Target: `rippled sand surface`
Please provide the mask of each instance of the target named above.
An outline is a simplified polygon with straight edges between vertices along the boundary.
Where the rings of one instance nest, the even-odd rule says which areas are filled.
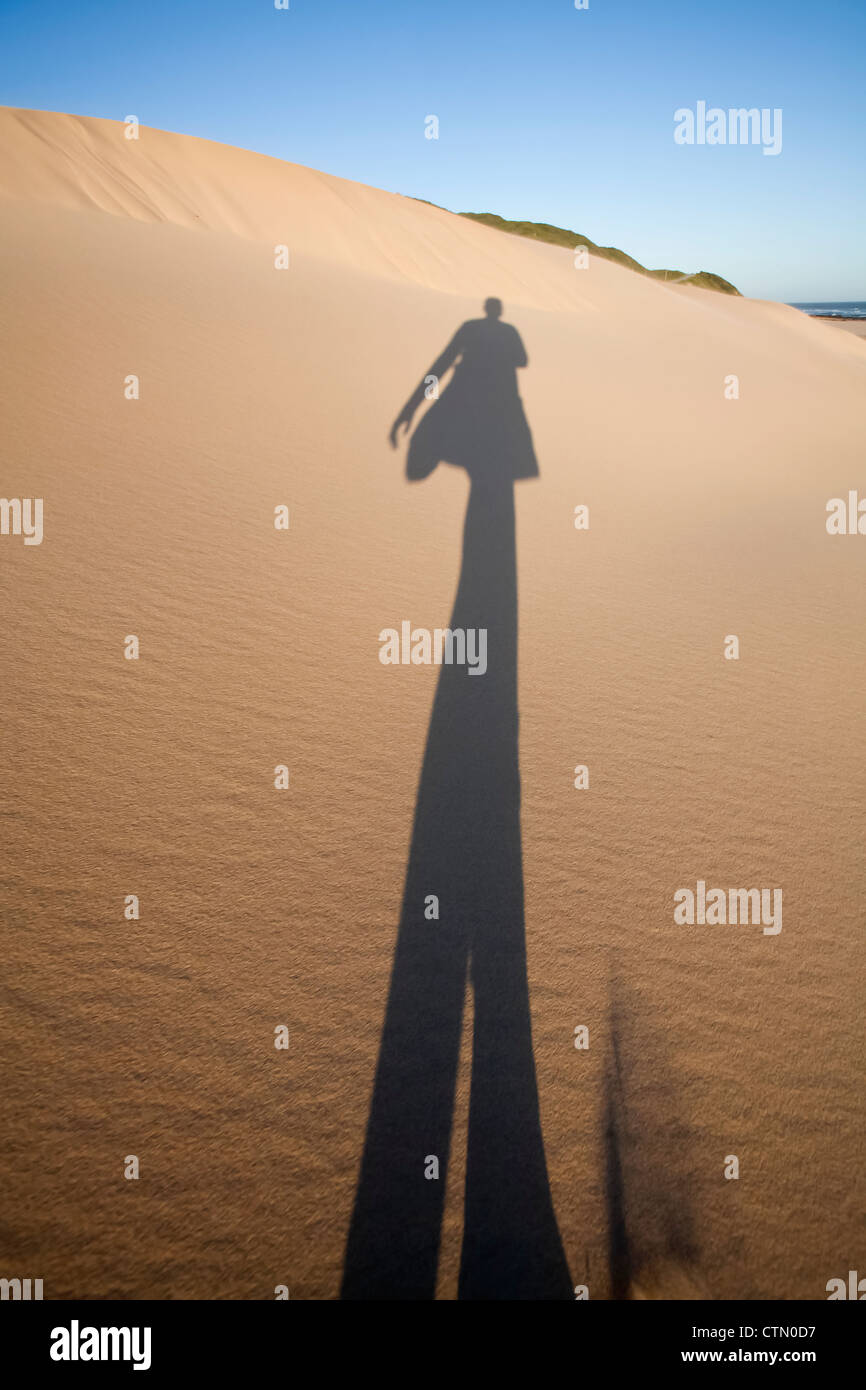
[[[818,1298],[863,1257],[864,572],[866,536],[828,536],[825,503],[865,484],[866,344],[789,308],[656,283],[601,260],[578,272],[568,252],[510,237],[423,204],[238,150],[144,128],[136,144],[111,122],[2,110],[3,496],[44,498],[44,543],[0,536],[3,665],[2,898],[4,923],[2,1273],[44,1278],[46,1298],[270,1298],[281,1283],[298,1299],[338,1297],[382,1026],[436,669],[379,663],[381,628],[446,625],[457,585],[468,479],[447,465],[412,487],[385,436],[403,401],[461,323],[497,294],[529,351],[519,382],[541,475],[516,486],[520,739],[527,960],[540,1115],[552,1201],[571,1277],[594,1297]],[[695,884],[783,889],[784,929],[674,924],[673,894]],[[471,995],[464,1025],[436,1294],[457,1296],[470,1071]],[[275,245],[290,247],[290,270],[274,270]],[[140,660],[123,659],[126,635],[139,636]],[[275,765],[290,768],[289,790],[274,790]],[[575,765],[589,766],[589,790],[573,788]],[[277,505],[291,508],[287,533],[272,525]],[[739,636],[740,660],[723,659],[727,635]],[[127,375],[140,377],[140,400],[124,399]],[[140,897],[140,920],[123,917],[128,894]],[[278,1024],[290,1029],[289,1051],[273,1048]],[[141,1178],[124,1180],[124,1158],[135,1154]],[[573,526],[577,505],[589,506],[589,530]],[[728,1155],[739,1157],[739,1180],[724,1179]],[[579,1024],[589,1027],[589,1050],[573,1047]]]

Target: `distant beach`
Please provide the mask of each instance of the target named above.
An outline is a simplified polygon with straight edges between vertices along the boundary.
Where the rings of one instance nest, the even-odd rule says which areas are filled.
[[[812,317],[817,317],[837,323],[841,327],[859,337],[866,338],[866,301],[828,301],[830,302],[792,303],[790,307],[796,308]]]

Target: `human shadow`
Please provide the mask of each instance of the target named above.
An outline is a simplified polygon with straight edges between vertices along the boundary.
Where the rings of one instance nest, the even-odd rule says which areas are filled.
[[[539,472],[517,387],[516,369],[528,362],[517,330],[499,321],[500,301],[490,300],[484,319],[465,322],[404,407],[391,432],[393,445],[436,380],[455,365],[454,377],[423,418],[408,448],[407,475],[420,479],[442,461],[466,468],[471,482],[463,539],[462,568],[449,628],[487,630],[487,671],[472,675],[467,665],[441,665],[422,766],[389,994],[344,1268],[342,1299],[433,1299],[435,1292],[465,993],[471,982],[474,1010],[463,1237],[458,1289],[459,1299],[572,1299],[571,1281],[553,1209],[539,1116],[526,961],[518,754],[517,627],[514,480]],[[439,920],[427,920],[424,900],[439,898]],[[424,1178],[430,1156],[439,1159],[439,1180]]]

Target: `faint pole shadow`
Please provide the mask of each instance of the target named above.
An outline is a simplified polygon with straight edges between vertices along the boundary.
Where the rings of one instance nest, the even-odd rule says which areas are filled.
[[[639,996],[620,976],[612,977],[609,1016],[609,1049],[604,1078],[605,1194],[607,1215],[610,1298],[618,1300],[645,1296],[684,1299],[712,1297],[698,1273],[695,1233],[689,1195],[688,1150],[691,1134],[679,1117],[677,1085],[668,1060],[665,1033]]]
[[[471,481],[464,532],[461,572],[450,627],[487,629],[488,669],[477,677],[458,665],[440,667],[419,785],[393,969],[344,1268],[342,1299],[434,1299],[467,977],[473,990],[474,1017],[463,1239],[458,1294],[459,1299],[571,1299],[574,1294],[551,1199],[539,1114],[526,961],[518,751],[517,664],[517,587],[513,482],[538,472],[516,382],[516,369],[528,360],[516,329],[499,321],[499,301],[488,301],[486,318],[464,324],[408,402],[391,433],[409,426],[431,376],[440,378],[456,363],[454,377],[414,433],[406,462],[409,478],[425,477],[441,460],[467,468]],[[440,899],[440,921],[426,921],[423,904],[430,893]],[[423,1176],[427,1155],[440,1159],[439,1181]]]

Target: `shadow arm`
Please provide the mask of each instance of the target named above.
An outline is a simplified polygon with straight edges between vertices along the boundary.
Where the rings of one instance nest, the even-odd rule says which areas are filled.
[[[444,350],[428,369],[413,393],[408,399],[393,425],[390,432],[391,447],[396,447],[398,432],[402,426],[408,431],[415,413],[424,399],[429,377],[434,376],[439,381],[454,364],[462,351],[462,327],[454,336]]]

